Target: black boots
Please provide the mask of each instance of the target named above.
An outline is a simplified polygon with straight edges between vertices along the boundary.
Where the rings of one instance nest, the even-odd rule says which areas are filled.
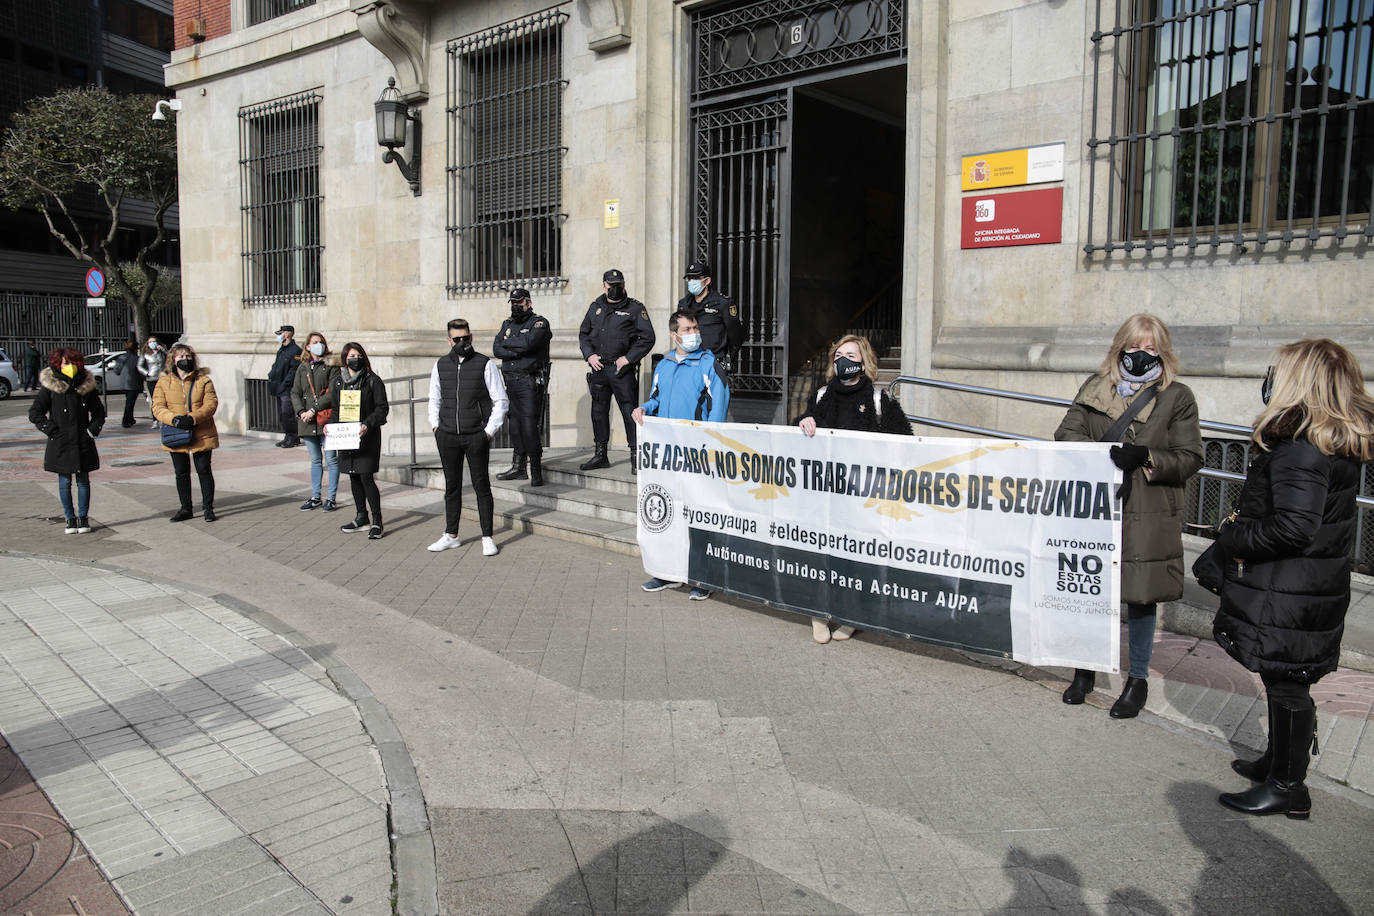
[[[512,458],[512,463],[509,469],[499,474],[495,475],[495,479],[504,481],[520,479],[526,479],[526,456],[518,452],[514,452]]]
[[[1258,815],[1282,813],[1293,819],[1305,819],[1310,816],[1311,804],[1310,795],[1304,783],[1309,763],[1309,748],[1315,746],[1315,706],[1295,710],[1276,701],[1272,705],[1270,732],[1271,766],[1266,781],[1245,792],[1221,794],[1219,800],[1223,805],[1243,813]]]
[[[542,456],[529,456],[529,472],[530,486],[535,487],[542,487],[545,482],[542,473]]]
[[[1076,669],[1074,677],[1070,685],[1063,693],[1062,699],[1065,704],[1080,705],[1084,703],[1086,695],[1093,690],[1095,682],[1095,671]]]
[[[1128,676],[1120,696],[1109,712],[1110,717],[1117,719],[1134,718],[1145,704],[1148,693],[1148,679]]]
[[[203,518],[206,523],[214,522],[217,517],[211,505],[208,504],[204,506]]]
[[[593,456],[587,461],[578,466],[580,470],[585,471],[609,467],[610,463],[607,456],[607,442],[596,442]]]
[[[169,522],[180,522],[192,518],[194,514],[190,506],[183,504],[174,515],[169,518]]]
[[[1261,782],[1267,779],[1271,768],[1272,760],[1272,742],[1267,744],[1264,753],[1257,759],[1250,761],[1237,759],[1232,761],[1231,766],[1236,773],[1252,781]],[[1271,736],[1272,734],[1272,725],[1275,714],[1274,704],[1272,700],[1268,700],[1267,705]]]

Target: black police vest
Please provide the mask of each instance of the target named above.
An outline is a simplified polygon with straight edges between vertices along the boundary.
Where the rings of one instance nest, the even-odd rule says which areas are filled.
[[[437,364],[440,384],[441,402],[439,416],[439,428],[451,433],[467,434],[483,431],[492,411],[492,400],[485,381],[485,371],[488,357],[475,353],[465,359],[460,365],[451,352],[439,359]],[[457,416],[457,428],[453,425]]]

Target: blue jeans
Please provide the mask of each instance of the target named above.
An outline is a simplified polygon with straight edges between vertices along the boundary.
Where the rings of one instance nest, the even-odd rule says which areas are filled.
[[[302,436],[302,440],[305,444],[311,460],[311,469],[312,499],[319,499],[321,495],[321,484],[323,473],[323,464],[328,464],[328,492],[327,499],[334,500],[337,494],[339,471],[338,453],[334,450],[323,450],[323,436]]]
[[[1152,655],[1153,641],[1156,625],[1156,604],[1139,604],[1127,603],[1128,646],[1129,676],[1137,678],[1149,678],[1149,665]]]
[[[74,475],[58,473],[59,498],[66,518],[72,518],[85,516],[89,515],[90,488],[88,472],[79,472]],[[71,491],[72,476],[76,477],[77,501],[77,511],[73,510]]]

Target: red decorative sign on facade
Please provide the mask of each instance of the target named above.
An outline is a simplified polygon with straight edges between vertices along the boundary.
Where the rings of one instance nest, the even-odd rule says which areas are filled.
[[[1057,243],[1062,240],[1063,187],[1013,193],[973,195],[962,199],[961,249],[971,249]]]

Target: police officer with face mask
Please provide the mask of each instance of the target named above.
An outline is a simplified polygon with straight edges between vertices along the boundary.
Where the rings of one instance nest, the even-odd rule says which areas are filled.
[[[688,294],[677,302],[677,311],[691,310],[696,312],[702,340],[702,347],[715,353],[717,370],[723,375],[729,371],[731,354],[743,344],[747,333],[739,318],[737,306],[729,298],[712,288],[712,270],[710,265],[700,260],[688,264],[684,277],[687,282]]]
[[[502,360],[502,373],[509,402],[508,420],[513,448],[512,465],[508,470],[495,476],[500,480],[526,479],[526,459],[528,458],[531,487],[543,486],[540,420],[548,378],[551,329],[546,319],[534,313],[529,292],[523,288],[515,288],[509,295],[511,317],[504,321],[493,343],[492,354]]]
[[[589,369],[586,377],[591,397],[591,411],[595,448],[594,456],[579,466],[583,471],[609,467],[607,451],[610,434],[609,412],[610,402],[613,395],[621,412],[632,459],[636,442],[636,426],[631,415],[638,402],[638,364],[653,348],[656,337],[645,306],[627,295],[624,274],[616,268],[603,273],[603,294],[591,303],[579,331],[579,347]]]

